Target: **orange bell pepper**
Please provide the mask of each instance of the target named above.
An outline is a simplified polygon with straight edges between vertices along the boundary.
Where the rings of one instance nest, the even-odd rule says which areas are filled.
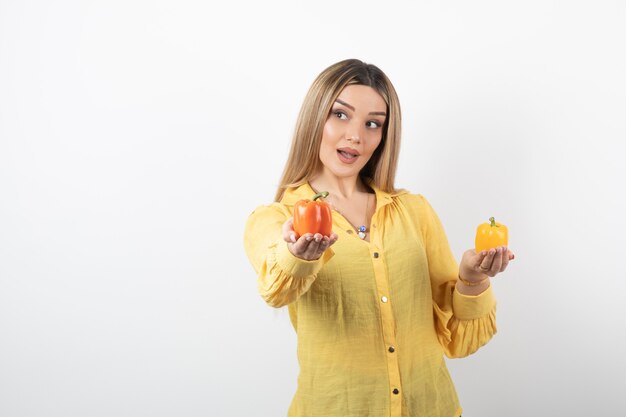
[[[489,219],[490,223],[484,223],[478,226],[475,239],[475,247],[476,253],[500,246],[508,246],[508,228],[503,224],[496,222],[494,216]]]
[[[325,201],[317,199],[326,197],[330,194],[327,192],[322,192],[314,195],[312,200],[305,199],[297,201],[294,207],[294,216],[293,223],[294,231],[298,234],[298,238],[307,233],[319,233],[325,236],[329,236],[332,232],[332,220],[331,207]]]

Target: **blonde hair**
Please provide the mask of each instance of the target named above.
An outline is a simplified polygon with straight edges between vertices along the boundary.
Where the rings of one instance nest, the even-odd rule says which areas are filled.
[[[319,157],[324,125],[330,113],[332,106],[346,85],[365,85],[371,87],[379,93],[387,105],[387,117],[384,125],[381,143],[360,173],[360,177],[370,179],[380,189],[387,192],[395,192],[394,183],[400,146],[401,120],[400,104],[395,89],[386,75],[377,66],[355,59],[348,59],[333,64],[320,73],[309,89],[298,116],[287,161],[275,197],[275,201],[280,201],[286,189],[299,186],[309,181],[312,175],[318,172],[323,167]]]

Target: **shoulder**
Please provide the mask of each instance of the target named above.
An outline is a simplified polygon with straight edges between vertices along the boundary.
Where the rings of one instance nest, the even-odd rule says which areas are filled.
[[[402,189],[393,194],[392,193],[392,198],[397,199],[401,201],[409,202],[415,204],[422,204],[423,201],[425,201],[425,197],[421,194],[417,193],[414,193],[410,191],[405,189]]]
[[[244,227],[244,239],[247,245],[257,241],[261,237],[269,237],[274,236],[282,230],[282,226],[289,217],[291,217],[290,213],[285,206],[279,203],[274,203],[267,205],[261,205],[257,207],[249,214]]]
[[[306,183],[295,188],[288,188],[284,193],[282,199],[278,202],[274,202],[270,204],[259,205],[251,212],[248,218],[248,226],[259,224],[272,224],[278,222],[283,223],[289,218],[293,216],[293,207],[296,202],[301,199],[309,198],[314,194],[308,183]]]
[[[433,224],[437,224],[439,221],[438,215],[428,200],[423,194],[413,193],[407,191],[394,197],[395,205],[411,217],[411,219],[419,225],[419,227],[425,230],[429,229]]]
[[[382,189],[382,187],[378,187],[374,182],[370,180],[369,185],[374,191],[382,206],[393,202],[395,205],[412,206],[420,205],[425,200],[421,194],[412,193],[410,190],[399,188],[387,191]]]
[[[392,195],[392,200],[407,207],[415,210],[422,211],[432,209],[429,202],[424,195],[417,193],[413,193],[407,190],[403,189]]]
[[[262,205],[257,206],[248,216],[248,222],[252,221],[256,221],[265,219],[282,218],[286,218],[291,216],[291,213],[289,209],[285,204],[278,202],[274,202],[274,203]]]

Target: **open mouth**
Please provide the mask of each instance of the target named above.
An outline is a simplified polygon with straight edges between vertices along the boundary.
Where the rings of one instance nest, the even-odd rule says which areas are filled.
[[[340,161],[347,164],[351,164],[355,162],[358,158],[359,156],[358,152],[352,150],[344,149],[338,149],[337,152],[338,157]]]
[[[344,157],[350,159],[358,157],[358,155],[356,154],[350,153],[342,150],[338,150],[338,153]]]

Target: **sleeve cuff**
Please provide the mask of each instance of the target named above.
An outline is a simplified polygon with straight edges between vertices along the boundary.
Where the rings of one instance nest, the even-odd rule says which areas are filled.
[[[454,314],[458,319],[465,320],[471,320],[486,317],[494,308],[496,304],[496,301],[491,284],[485,291],[478,295],[474,296],[461,294],[455,288],[453,295],[453,308]]]
[[[319,259],[310,261],[304,260],[297,257],[290,252],[286,241],[282,240],[278,245],[276,256],[276,261],[282,270],[290,274],[295,277],[300,277],[302,278],[317,274],[324,264],[328,262],[334,255],[332,248],[328,248]]]

